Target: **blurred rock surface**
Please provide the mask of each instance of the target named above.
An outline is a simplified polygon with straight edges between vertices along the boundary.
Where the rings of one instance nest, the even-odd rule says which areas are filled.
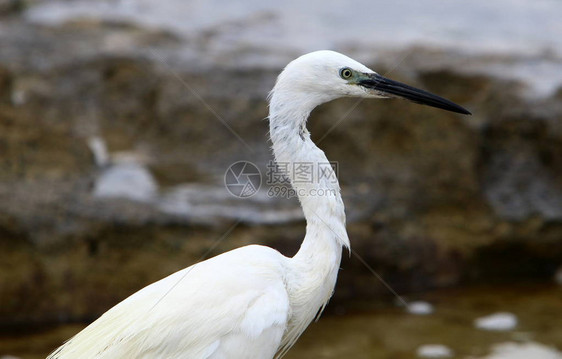
[[[313,45],[303,42],[282,51],[281,43],[266,47],[263,36],[276,37],[285,15],[265,10],[234,21],[181,28],[142,21],[124,0],[115,16],[107,17],[107,0],[87,17],[79,6],[92,6],[92,2],[76,1],[65,14],[52,0],[3,17],[0,26],[0,262],[8,271],[0,272],[0,326],[90,319],[146,284],[199,260],[227,231],[231,232],[209,255],[252,243],[271,245],[289,256],[297,250],[305,230],[297,200],[267,197],[265,190],[248,200],[232,198],[223,186],[223,175],[230,164],[240,160],[252,161],[264,172],[271,157],[267,138],[267,104],[265,98],[283,64]],[[349,217],[349,232],[354,247],[399,293],[475,281],[551,278],[562,261],[562,95],[558,75],[543,74],[540,81],[524,72],[560,66],[560,54],[540,50],[524,54],[513,49],[491,55],[438,44],[412,47],[407,40],[398,48],[336,43],[321,44],[360,58],[381,73],[450,98],[472,110],[473,117],[463,117],[395,100],[363,102],[350,112],[355,100],[340,100],[316,109],[308,125],[314,138],[330,159],[339,162],[340,179]],[[124,157],[135,158],[149,190],[140,196],[96,196],[100,183]],[[375,297],[388,292],[360,263],[345,257],[334,302],[352,297]],[[262,31],[255,43],[227,45],[237,33],[243,38],[257,29]],[[92,151],[92,137],[103,141],[107,153]]]

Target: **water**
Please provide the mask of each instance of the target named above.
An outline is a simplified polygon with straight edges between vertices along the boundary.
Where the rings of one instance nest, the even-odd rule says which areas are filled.
[[[562,349],[562,289],[558,287],[542,285],[506,287],[484,287],[438,291],[410,297],[413,299],[421,299],[435,305],[434,314],[421,316],[409,314],[400,307],[371,303],[358,303],[350,307],[348,315],[324,317],[320,322],[312,325],[288,357],[289,359],[310,358],[385,358],[408,359],[417,357],[416,352],[420,346],[430,344],[440,344],[446,346],[456,353],[455,358],[479,358],[488,354],[494,345],[510,342],[549,348],[558,358],[562,358],[562,353],[555,351]],[[519,320],[516,329],[505,331],[488,331],[477,329],[474,325],[474,319],[496,312],[510,312],[516,315]],[[517,347],[520,352],[524,352],[525,346]],[[536,356],[527,358],[540,359],[549,358]],[[507,358],[514,358],[515,354],[511,353]]]
[[[91,19],[135,24],[145,28],[165,31],[174,35],[183,43],[178,50],[179,62],[202,67],[213,68],[217,66],[280,68],[297,55],[319,49],[335,49],[365,62],[380,61],[386,51],[410,50],[387,60],[395,68],[407,57],[412,57],[417,47],[458,52],[466,56],[488,56],[483,60],[455,62],[459,70],[490,74],[528,84],[531,97],[546,97],[554,93],[562,83],[562,23],[559,19],[562,12],[562,1],[550,0],[533,1],[525,0],[475,0],[470,2],[430,0],[420,2],[375,0],[327,1],[315,0],[311,1],[289,0],[284,2],[205,0],[193,1],[171,0],[80,0],[40,2],[25,13],[25,18],[34,23],[52,25],[83,19]]]
[[[562,2],[554,0],[531,1],[525,0],[476,0],[472,2],[428,0],[422,2],[377,0],[327,1],[316,0],[310,1],[291,0],[282,2],[266,2],[258,0],[239,2],[220,0],[183,1],[179,0],[125,0],[117,1],[83,0],[74,2],[62,1],[50,2],[32,9],[28,13],[29,18],[42,23],[55,23],[79,17],[88,17],[132,21],[146,26],[164,29],[188,38],[203,31],[213,31],[208,35],[223,48],[251,46],[266,48],[308,50],[313,47],[321,48],[389,45],[401,47],[413,44],[460,48],[470,51],[535,53],[543,51],[559,51],[562,47],[562,23],[558,20],[562,10]]]
[[[454,358],[484,358],[495,348],[496,353],[491,359],[510,358],[557,359],[562,358],[562,299],[562,286],[533,284],[516,286],[494,286],[444,290],[409,296],[409,300],[422,300],[434,305],[434,313],[427,315],[414,315],[389,301],[379,301],[346,303],[342,306],[331,306],[332,314],[324,315],[320,321],[312,324],[286,358],[291,359],[311,358],[400,359],[416,359],[418,348],[429,344],[446,346],[455,354]],[[5,354],[15,355],[23,359],[44,358],[49,351],[81,329],[83,325],[72,324],[40,332],[9,336],[0,336],[0,357]],[[476,329],[474,319],[498,312],[511,312],[518,318],[517,326],[513,330],[491,331]]]

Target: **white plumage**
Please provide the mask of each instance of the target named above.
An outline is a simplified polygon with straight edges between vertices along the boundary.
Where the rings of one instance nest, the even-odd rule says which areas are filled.
[[[186,268],[144,288],[118,304],[50,355],[48,359],[102,358],[173,359],[265,359],[283,356],[327,303],[334,290],[343,247],[350,247],[345,226],[345,214],[338,183],[333,172],[311,182],[291,181],[301,203],[307,223],[306,235],[299,251],[294,257],[288,258],[271,248],[255,245],[239,248]],[[443,99],[420,90],[413,99],[412,88],[402,84],[404,93],[381,86],[388,80],[352,59],[333,51],[319,51],[302,56],[290,63],[280,75],[270,95],[270,133],[276,161],[292,164],[298,162],[312,164],[315,172],[328,163],[326,156],[311,140],[305,125],[310,112],[320,104],[344,96],[373,97],[397,96],[458,112],[467,111]],[[294,178],[293,166],[288,165],[288,178]]]

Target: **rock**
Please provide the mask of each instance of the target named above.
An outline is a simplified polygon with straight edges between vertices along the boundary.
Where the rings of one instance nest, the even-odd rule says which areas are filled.
[[[562,266],[561,268],[557,268],[559,269],[555,272],[554,279],[555,283],[559,284],[557,285],[562,285]]]
[[[25,7],[24,1],[22,0],[0,0],[0,17],[11,15],[18,13]]]
[[[512,330],[516,327],[518,322],[517,318],[514,314],[505,312],[500,312],[494,314],[476,319],[474,323],[475,327],[485,330],[494,331],[507,331]]]
[[[484,190],[488,200],[498,215],[507,219],[523,220],[536,215],[548,221],[562,219],[562,189],[557,181],[551,177],[551,173],[542,156],[549,156],[541,147],[550,147],[545,121],[539,118],[516,118],[493,124],[486,129],[485,135],[488,139],[490,155],[485,166],[484,179],[485,186]]]
[[[433,91],[469,107],[475,115],[466,118],[396,100],[372,101],[339,100],[314,110],[308,125],[314,140],[338,165],[353,247],[399,294],[471,282],[551,278],[562,261],[562,156],[561,95],[559,63],[558,50],[544,51],[545,46],[559,43],[560,38],[536,38],[537,51],[506,41],[490,40],[488,33],[457,48],[438,44],[452,44],[449,29],[433,39],[431,47],[410,47],[411,29],[356,45],[347,41],[361,23],[345,21],[345,31],[331,23],[322,27],[342,42],[318,44],[315,32],[279,34],[278,28],[306,27],[272,3],[249,8],[237,6],[214,17],[202,16],[215,2],[184,4],[174,0],[122,2],[114,6],[87,0],[78,2],[34,1],[24,13],[0,22],[0,261],[13,268],[8,276],[0,276],[0,323],[51,322],[92,318],[137,289],[199,259],[233,224],[238,223],[212,255],[249,243],[268,244],[291,256],[298,249],[305,227],[297,199],[272,198],[261,192],[246,201],[231,197],[224,187],[224,173],[232,163],[242,160],[254,162],[264,174],[271,155],[267,138],[267,96],[282,65],[310,47],[337,47],[391,77]],[[372,276],[359,261],[344,256],[334,305],[355,298],[379,298],[388,289],[374,284]],[[481,54],[491,43],[514,47],[501,54]],[[534,24],[556,24],[560,21],[552,9]],[[524,72],[549,82],[540,91]],[[334,18],[315,11],[313,24]],[[401,49],[386,47],[388,38],[401,42]],[[462,52],[465,45],[479,46],[478,51]],[[473,22],[459,25],[462,29],[475,29]],[[417,12],[405,14],[399,14],[419,19]],[[315,7],[315,1],[298,6]],[[466,19],[480,19],[474,12]]]
[[[96,181],[94,187],[93,193],[95,197],[106,198],[122,198],[140,201],[149,201],[154,198],[157,193],[158,189],[156,182],[148,170],[139,164],[130,163],[128,164],[120,164],[112,166],[104,171]]]
[[[88,145],[94,157],[95,162],[98,167],[103,167],[109,164],[109,156],[106,144],[102,137],[97,136],[93,136],[88,139]]]

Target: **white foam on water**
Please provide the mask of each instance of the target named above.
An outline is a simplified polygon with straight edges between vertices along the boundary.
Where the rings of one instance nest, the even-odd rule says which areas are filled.
[[[430,303],[422,301],[415,301],[413,302],[409,302],[407,307],[407,311],[412,314],[421,315],[428,315],[433,313],[434,312],[434,308],[433,307]]]
[[[492,331],[508,331],[514,329],[517,325],[518,321],[516,316],[514,314],[506,312],[499,312],[494,314],[476,319],[474,323],[475,326],[480,329]]]
[[[554,348],[538,343],[533,342],[519,343],[507,342],[494,345],[492,348],[492,353],[482,358],[483,359],[562,359],[562,353]]]
[[[440,344],[427,344],[421,346],[417,348],[417,356],[421,358],[449,358],[454,356],[454,352],[448,347],[444,345]]]

